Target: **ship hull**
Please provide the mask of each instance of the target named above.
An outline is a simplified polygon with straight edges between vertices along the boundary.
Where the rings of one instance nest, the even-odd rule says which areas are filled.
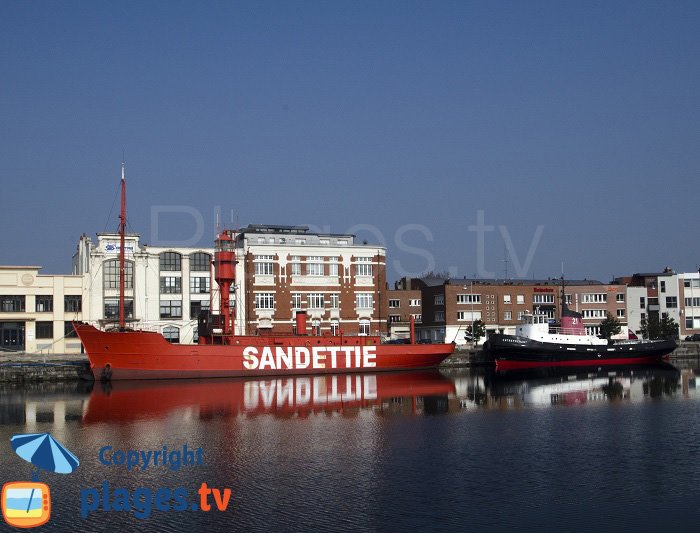
[[[573,344],[542,342],[519,336],[496,334],[490,336],[484,348],[494,360],[498,369],[527,368],[542,366],[574,366],[644,364],[658,362],[668,356],[677,346],[673,340],[662,340],[646,341],[636,340],[611,342],[607,344]]]
[[[423,369],[436,367],[455,350],[453,344],[424,345],[420,344],[381,344],[378,337],[236,336],[228,338],[229,344],[171,344],[158,333],[142,331],[102,331],[88,324],[75,323],[74,327],[87,353],[94,378],[104,380],[201,378],[279,375],[291,375]]]

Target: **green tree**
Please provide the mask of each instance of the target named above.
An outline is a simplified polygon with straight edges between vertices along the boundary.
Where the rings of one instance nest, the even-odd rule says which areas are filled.
[[[660,320],[657,315],[652,315],[641,321],[640,327],[643,337],[649,339],[655,339],[669,337],[676,339],[679,337],[679,327],[673,318],[667,315]]]
[[[477,320],[466,327],[465,340],[473,342],[474,344],[478,344],[479,340],[486,335],[485,324],[481,320]]]
[[[675,339],[679,339],[679,326],[672,317],[667,315],[662,318],[660,323],[661,337],[669,337]]]
[[[601,322],[600,327],[600,333],[602,337],[606,339],[610,339],[614,335],[618,335],[621,331],[621,324],[619,320],[608,313],[606,318]]]
[[[661,331],[659,321],[657,315],[650,315],[648,318],[646,317],[641,320],[640,327],[640,331],[644,339],[655,339],[660,337]]]

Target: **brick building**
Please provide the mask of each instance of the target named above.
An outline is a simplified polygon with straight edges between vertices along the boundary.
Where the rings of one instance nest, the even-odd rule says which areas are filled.
[[[383,315],[387,317],[388,332],[389,336],[394,339],[410,337],[410,319],[412,316],[417,327],[422,322],[422,294],[420,289],[411,289],[410,284],[410,279],[404,278],[395,283],[394,289],[387,290]]]
[[[434,342],[454,342],[465,345],[464,334],[468,325],[480,319],[485,325],[487,334],[494,333],[514,334],[524,312],[535,312],[548,315],[553,323],[558,321],[561,314],[561,280],[498,280],[425,278],[411,281],[411,287],[421,291],[422,309],[422,321],[417,330],[419,339],[429,339]],[[608,284],[590,280],[565,280],[564,285],[568,308],[583,314],[584,324],[588,333],[597,335],[601,321],[610,314],[619,320],[626,329],[626,289],[624,285]]]
[[[237,267],[237,303],[240,308],[237,317],[245,333],[293,332],[296,311],[307,310],[310,331],[315,334],[335,334],[342,330],[344,334],[367,334],[386,333],[386,315],[383,311],[386,301],[386,249],[380,245],[356,244],[353,235],[312,233],[306,226],[250,225],[237,233],[236,246],[239,263]]]

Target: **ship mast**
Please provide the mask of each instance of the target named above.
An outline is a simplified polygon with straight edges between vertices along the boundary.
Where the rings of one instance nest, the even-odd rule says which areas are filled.
[[[234,333],[234,317],[231,313],[230,302],[230,291],[231,287],[235,282],[235,242],[230,231],[224,230],[219,232],[216,240],[214,264],[215,275],[215,279],[220,288],[220,312],[223,317],[222,333],[225,337]]]
[[[124,161],[122,161],[121,178],[121,205],[119,219],[120,219],[119,228],[120,241],[119,262],[119,331],[125,331],[125,239],[126,217],[126,187]]]

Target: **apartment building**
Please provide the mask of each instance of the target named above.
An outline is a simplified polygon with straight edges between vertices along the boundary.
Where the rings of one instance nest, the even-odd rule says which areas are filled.
[[[524,313],[539,313],[548,315],[552,323],[556,323],[561,315],[562,281],[557,279],[539,280],[501,280],[426,278],[412,281],[412,287],[422,292],[422,320],[418,330],[420,339],[428,339],[434,342],[454,342],[465,345],[464,335],[467,326],[480,319],[485,325],[487,334],[494,333],[513,334]],[[570,309],[582,313],[585,327],[589,334],[598,334],[601,321],[609,314],[619,319],[623,327],[627,327],[626,296],[625,286],[606,284],[592,280],[565,280],[564,285],[565,298]]]

